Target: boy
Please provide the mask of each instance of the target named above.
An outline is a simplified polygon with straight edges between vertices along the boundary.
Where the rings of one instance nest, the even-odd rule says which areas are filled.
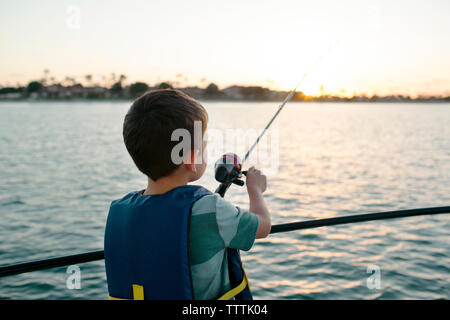
[[[256,238],[264,238],[269,234],[271,226],[270,215],[262,195],[266,188],[266,177],[253,167],[248,170],[246,182],[250,203],[250,211],[244,211],[202,187],[187,184],[200,178],[205,171],[206,163],[203,156],[206,152],[205,134],[208,118],[207,112],[200,103],[178,90],[165,89],[150,91],[135,100],[125,117],[123,131],[125,145],[138,169],[148,177],[148,184],[145,190],[133,192],[111,203],[105,231],[105,263],[109,294],[111,299],[210,299],[251,298],[246,276],[241,263],[238,250],[249,250]],[[183,154],[181,164],[173,160],[173,149],[180,142],[172,140],[173,132],[178,129],[187,130],[190,134],[192,148]],[[197,120],[202,122],[202,143],[194,143],[194,124]]]

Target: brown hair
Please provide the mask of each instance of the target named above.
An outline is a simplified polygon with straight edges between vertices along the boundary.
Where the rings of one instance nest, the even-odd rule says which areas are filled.
[[[169,89],[161,89],[149,91],[138,98],[134,101],[125,117],[123,128],[123,135],[125,144],[127,149],[138,169],[153,180],[169,175],[179,167],[179,164],[175,164],[171,159],[171,153],[173,148],[179,141],[171,141],[171,136],[174,130],[180,128],[187,129],[191,135],[192,139],[191,146],[193,146],[194,132],[194,121],[202,121],[203,134],[206,129],[208,118],[208,114],[202,105],[197,101],[179,90]]]

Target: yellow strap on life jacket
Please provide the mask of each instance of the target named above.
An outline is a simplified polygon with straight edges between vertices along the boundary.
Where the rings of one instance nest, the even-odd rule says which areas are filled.
[[[217,299],[219,300],[229,300],[234,297],[241,292],[248,286],[250,290],[250,288],[249,283],[243,266],[242,264],[243,275],[243,279],[241,283],[237,286],[224,294],[222,296]],[[133,298],[132,300],[144,300],[144,291],[143,286],[134,284],[132,285],[133,289]],[[110,300],[131,300],[131,299],[116,298],[109,295],[108,298]]]
[[[144,300],[144,293],[143,286],[134,284],[132,285],[133,289],[133,299],[130,299],[116,298],[109,295],[108,298],[110,300]]]
[[[144,300],[144,293],[143,286],[139,285],[133,284],[133,300]]]
[[[248,286],[249,290],[250,288],[249,283],[243,265],[241,265],[242,267],[243,275],[243,279],[242,281],[239,285],[227,292],[225,294],[218,298],[218,300],[229,300],[241,292]]]

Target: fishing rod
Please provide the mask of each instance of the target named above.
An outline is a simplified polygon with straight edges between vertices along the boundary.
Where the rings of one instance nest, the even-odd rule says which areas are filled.
[[[241,180],[242,174],[246,175],[246,171],[241,171],[243,163],[247,160],[250,154],[257,145],[268,129],[280,113],[284,107],[291,99],[297,90],[297,89],[325,56],[341,41],[338,40],[330,45],[327,51],[316,59],[309,69],[303,74],[303,76],[294,88],[289,93],[282,102],[276,112],[270,120],[244,156],[242,160],[234,153],[226,153],[215,162],[215,178],[220,184],[214,192],[218,193],[222,198],[232,183],[241,186],[245,185],[243,180]]]
[[[450,213],[450,206],[445,206],[441,207],[437,207],[412,209],[373,213],[354,215],[340,216],[332,218],[310,220],[283,224],[273,225],[270,234],[299,230],[333,226],[345,224],[358,223],[370,221],[409,217],[427,215],[446,214]],[[0,267],[0,278],[29,272],[89,262],[96,261],[104,259],[104,250],[96,251],[73,255],[35,261],[11,265]]]
[[[306,77],[308,73],[305,73],[303,77],[291,92],[286,97],[283,101],[274,115],[262,131],[253,144],[249,149],[242,160],[234,153],[226,153],[215,162],[215,178],[220,184],[215,192],[217,192],[222,198],[232,183],[236,184],[240,186],[244,186],[244,182],[241,180],[242,174],[246,175],[246,171],[241,171],[242,165],[248,158],[250,154],[276,118],[284,107],[291,99],[298,87]]]
[[[298,87],[306,77],[308,73],[305,73],[303,77],[295,87],[286,97],[283,101],[274,115],[262,131],[253,144],[249,149],[242,160],[234,153],[229,153],[225,154],[216,161],[215,166],[215,178],[220,184],[215,192],[223,198],[230,185],[234,183],[242,187],[245,183],[241,180],[242,174],[246,174],[246,170],[241,172],[242,165],[248,158],[250,154],[276,118],[287,103],[295,93]]]
[[[246,161],[250,154],[259,142],[262,137],[282,110],[287,103],[288,102],[289,102],[295,93],[297,89],[311,72],[312,72],[319,62],[324,58],[325,54],[320,56],[316,59],[316,60],[311,66],[308,71],[303,74],[303,76],[294,88],[286,97],[283,101],[274,115],[263,130],[262,131],[254,143],[249,149],[242,160],[242,164]],[[338,42],[336,42],[336,43],[330,46],[327,52],[328,53]]]

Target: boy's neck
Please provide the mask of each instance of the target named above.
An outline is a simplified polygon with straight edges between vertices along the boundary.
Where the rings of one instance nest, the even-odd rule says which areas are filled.
[[[144,191],[143,195],[149,195],[162,194],[167,192],[173,189],[187,184],[190,180],[186,177],[177,177],[171,175],[171,176],[159,178],[157,181],[153,181],[152,179],[148,178],[148,186]]]

